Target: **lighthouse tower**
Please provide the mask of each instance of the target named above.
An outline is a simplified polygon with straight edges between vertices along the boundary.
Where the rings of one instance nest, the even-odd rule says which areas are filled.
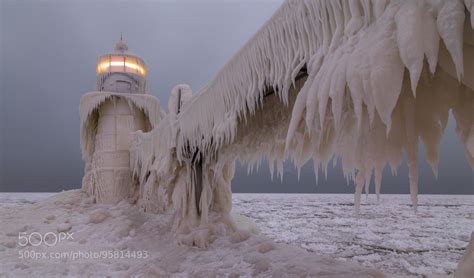
[[[99,57],[97,68],[97,91],[86,94],[81,100],[81,145],[85,162],[85,173],[82,187],[85,192],[94,197],[97,202],[106,203],[113,203],[125,199],[133,199],[138,192],[138,184],[132,180],[132,174],[130,168],[130,147],[132,143],[133,132],[140,130],[144,132],[150,131],[160,118],[159,103],[156,98],[147,94],[147,82],[146,77],[147,69],[143,60],[139,57],[129,53],[127,44],[122,37],[117,43],[113,52]]]

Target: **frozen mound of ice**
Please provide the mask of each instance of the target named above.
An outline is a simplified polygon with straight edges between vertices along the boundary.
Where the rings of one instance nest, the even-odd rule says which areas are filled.
[[[471,238],[469,243],[466,249],[465,253],[461,259],[458,265],[458,268],[454,276],[456,278],[464,278],[473,277],[474,275],[474,232],[471,234]]]

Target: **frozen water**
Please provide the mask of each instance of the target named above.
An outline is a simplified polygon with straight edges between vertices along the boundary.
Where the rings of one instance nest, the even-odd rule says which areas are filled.
[[[56,193],[0,193],[0,208],[13,207],[20,206],[26,204],[31,204],[36,203],[36,202],[51,196],[55,194]]]
[[[253,219],[262,233],[278,241],[300,246],[306,250],[338,259],[352,261],[390,273],[399,274],[453,274],[469,240],[470,235],[474,228],[474,195],[419,195],[419,208],[417,214],[413,213],[410,197],[406,195],[383,195],[379,205],[375,196],[370,196],[368,202],[363,202],[359,217],[354,215],[353,205],[354,195],[346,194],[233,194],[233,211]]]
[[[410,198],[406,195],[383,195],[380,204],[375,203],[376,197],[371,195],[368,202],[363,202],[361,212],[358,218],[354,215],[352,194],[233,194],[233,211],[253,219],[262,234],[280,242],[298,246],[312,252],[340,260],[353,262],[381,270],[386,273],[407,275],[414,274],[453,274],[469,240],[469,236],[474,227],[474,195],[421,195],[418,213],[415,215],[411,207]],[[0,208],[11,208],[37,202],[52,195],[52,193],[0,193]],[[273,244],[260,249],[273,249]],[[90,220],[87,216],[85,222]]]

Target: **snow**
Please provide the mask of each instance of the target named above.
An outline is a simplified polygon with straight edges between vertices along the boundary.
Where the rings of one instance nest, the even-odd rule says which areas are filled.
[[[107,204],[93,204],[90,197],[78,190],[73,190],[56,194],[38,202],[28,201],[30,194],[13,196],[1,196],[0,220],[2,224],[0,228],[0,276],[43,277],[72,276],[155,277],[159,276],[188,277],[223,277],[271,277],[317,276],[324,275],[328,277],[381,277],[382,273],[345,262],[341,262],[307,252],[299,248],[280,243],[276,243],[264,236],[254,234],[245,230],[229,234],[225,228],[212,230],[212,240],[206,248],[198,248],[177,244],[178,236],[172,232],[173,215],[169,213],[159,215],[143,212],[136,206],[123,202],[115,205]],[[25,247],[20,246],[19,233],[29,234],[36,232],[42,234],[58,231],[72,233],[72,239],[66,239],[50,247],[43,244],[34,247],[38,241],[34,241]],[[116,258],[89,258],[84,254],[108,254],[109,250]],[[28,252],[36,255],[45,252],[47,257],[29,258],[19,258]],[[3,208],[4,200],[8,200],[8,205]],[[56,254],[64,257],[56,260]],[[42,197],[32,196],[37,200]],[[73,256],[80,257],[73,260]]]

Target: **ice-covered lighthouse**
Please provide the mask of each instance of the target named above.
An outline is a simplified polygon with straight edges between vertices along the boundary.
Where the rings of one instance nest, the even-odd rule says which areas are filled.
[[[98,202],[105,203],[113,203],[125,199],[136,200],[138,192],[138,182],[133,180],[130,168],[130,148],[134,132],[140,130],[144,132],[150,131],[160,121],[160,107],[158,99],[148,94],[147,83],[147,69],[143,59],[130,53],[126,43],[122,37],[116,44],[114,51],[99,57],[97,67],[97,90],[86,94],[81,99],[80,107],[81,125],[81,148],[85,166],[84,175],[81,188]]]

